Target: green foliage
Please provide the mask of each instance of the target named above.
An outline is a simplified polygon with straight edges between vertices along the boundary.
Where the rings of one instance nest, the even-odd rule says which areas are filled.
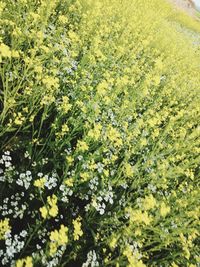
[[[30,267],[35,266],[67,266],[166,267],[197,267],[200,259],[199,243],[199,175],[200,133],[198,123],[200,119],[199,92],[200,82],[199,47],[191,45],[190,41],[178,31],[174,23],[175,13],[168,4],[160,0],[27,0],[0,0],[1,25],[0,50],[0,80],[1,84],[0,101],[0,147],[1,152],[0,165],[0,258],[2,266]],[[179,17],[194,27],[198,35],[197,25],[191,18]]]

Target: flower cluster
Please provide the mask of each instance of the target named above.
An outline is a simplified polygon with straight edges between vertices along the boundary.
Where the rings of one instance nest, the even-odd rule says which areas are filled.
[[[199,267],[200,254],[199,245],[199,176],[199,167],[200,109],[199,105],[200,71],[200,51],[199,47],[200,27],[198,22],[171,8],[170,4],[163,0],[72,0],[1,0],[0,5],[0,193],[0,267],[59,267],[63,266],[104,267]]]

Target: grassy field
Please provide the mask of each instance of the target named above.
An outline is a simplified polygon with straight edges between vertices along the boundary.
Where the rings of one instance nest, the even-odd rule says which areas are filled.
[[[30,0],[0,0],[0,190],[0,266],[12,267],[80,267],[200,267],[199,237],[200,153],[200,22],[175,9],[165,0]]]

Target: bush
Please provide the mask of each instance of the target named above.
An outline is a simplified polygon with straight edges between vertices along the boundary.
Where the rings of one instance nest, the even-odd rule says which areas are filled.
[[[199,258],[199,172],[199,128],[198,123],[200,118],[199,95],[200,80],[199,51],[197,46],[192,47],[190,41],[173,27],[174,13],[168,4],[160,0],[77,0],[5,0],[0,3],[1,20],[0,59],[1,64],[0,123],[1,156],[0,161],[0,194],[1,198],[0,237],[0,258],[2,266],[30,267],[35,266],[93,266],[140,267],[149,266],[170,267],[198,266]]]

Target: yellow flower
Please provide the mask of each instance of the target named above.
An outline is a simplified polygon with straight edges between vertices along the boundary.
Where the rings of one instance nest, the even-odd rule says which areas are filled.
[[[1,45],[0,43],[0,58],[1,56],[4,57],[11,58],[11,52],[10,47],[2,43]]]
[[[142,138],[140,143],[142,147],[143,146],[146,146],[147,144],[147,139],[146,138]]]
[[[74,160],[72,156],[67,156],[66,159],[69,164],[72,164]]]
[[[152,194],[150,195],[145,197],[145,199],[143,201],[143,207],[145,210],[149,210],[154,208],[156,205],[156,200],[153,196]]]
[[[16,113],[18,114],[13,114],[16,116],[14,120],[14,123],[19,126],[21,126],[25,120],[25,117],[23,117],[21,112]]]
[[[64,245],[66,245],[68,242],[68,227],[67,227],[62,224],[63,225],[61,225],[59,230],[55,230],[50,233],[50,241],[51,239],[50,248],[50,255],[52,255],[56,253],[58,247]]]
[[[88,180],[90,176],[89,173],[85,172],[81,173],[80,172],[80,176],[83,182],[87,181]]]
[[[130,222],[134,222],[139,224],[143,224],[144,223],[145,225],[149,225],[150,224],[152,220],[151,217],[149,217],[148,213],[146,211],[142,212],[141,210],[134,210],[130,212]]]
[[[46,206],[48,207],[44,206],[40,208],[41,215],[45,220],[48,216],[49,215],[53,217],[56,217],[58,214],[57,198],[55,195],[54,195],[51,196],[53,197],[48,196],[47,201],[48,205]]]
[[[81,219],[79,216],[77,219],[73,220],[73,223],[72,221],[74,228],[74,233],[73,231],[74,240],[79,240],[79,238],[83,235],[83,231],[81,229]]]
[[[138,253],[134,253],[133,255],[133,251],[132,251],[130,246],[127,246],[123,253],[123,255],[127,257],[129,263],[130,264],[126,266],[131,267],[146,267],[146,265],[142,262],[143,261],[139,259],[139,257]]]
[[[40,208],[41,215],[45,220],[47,218],[48,212],[47,208],[44,206]]]
[[[33,267],[33,265],[32,258],[29,256],[25,257],[27,258],[17,260],[16,263],[16,267]]]
[[[53,217],[56,217],[58,213],[57,201],[57,197],[54,195],[51,196],[53,197],[49,197],[48,196],[47,201],[50,206],[49,211],[49,215]]]
[[[78,140],[77,145],[77,150],[84,152],[88,150],[89,148],[86,142],[84,141],[82,141]]]
[[[127,178],[128,177],[132,177],[134,172],[133,173],[133,168],[129,163],[125,163],[124,168],[124,172]]]
[[[108,83],[106,81],[102,81],[102,82],[98,84],[97,88],[97,92],[100,96],[104,96],[106,93],[108,89]]]
[[[56,90],[59,86],[59,79],[55,77],[47,76],[43,78],[42,81],[45,86],[49,89],[52,88],[56,88]]]
[[[43,178],[38,179],[34,181],[34,186],[39,188],[43,189],[46,181],[46,180],[43,176]]]
[[[94,127],[94,128],[89,130],[88,135],[89,137],[95,139],[93,140],[98,140],[101,134],[102,127],[103,126],[97,123]]]
[[[111,249],[114,249],[116,247],[118,239],[115,237],[113,237],[110,242],[109,245]]]
[[[160,206],[160,212],[161,216],[165,217],[170,211],[170,207],[168,206],[163,202],[162,202]]]
[[[14,58],[19,58],[19,56],[20,56],[18,51],[14,50],[11,51],[11,56]]]
[[[72,187],[73,185],[73,178],[69,178],[64,181],[64,182],[68,187]]]
[[[43,70],[42,66],[35,66],[34,68],[35,72],[40,73],[41,74]]]
[[[58,18],[59,22],[63,24],[67,23],[68,22],[68,18],[66,16],[62,15],[61,14]]]
[[[51,256],[55,254],[57,250],[57,244],[56,243],[52,243],[51,241],[50,246],[50,251],[49,252]]]
[[[77,43],[79,41],[79,37],[78,36],[74,31],[70,30],[68,31],[68,35],[70,39],[72,42]]]
[[[49,209],[49,215],[53,217],[56,217],[58,213],[58,207],[55,205],[53,206]]]
[[[113,144],[114,146],[119,147],[123,144],[119,131],[115,128],[114,128],[111,126],[108,127],[107,136],[108,140],[110,140]]]
[[[5,234],[11,230],[11,228],[9,224],[9,219],[7,218],[3,219],[5,220],[0,220],[0,240],[6,239],[5,238]]]
[[[41,106],[46,105],[48,105],[54,102],[55,101],[55,97],[51,94],[47,95],[46,95],[42,98],[41,103],[40,101]]]

